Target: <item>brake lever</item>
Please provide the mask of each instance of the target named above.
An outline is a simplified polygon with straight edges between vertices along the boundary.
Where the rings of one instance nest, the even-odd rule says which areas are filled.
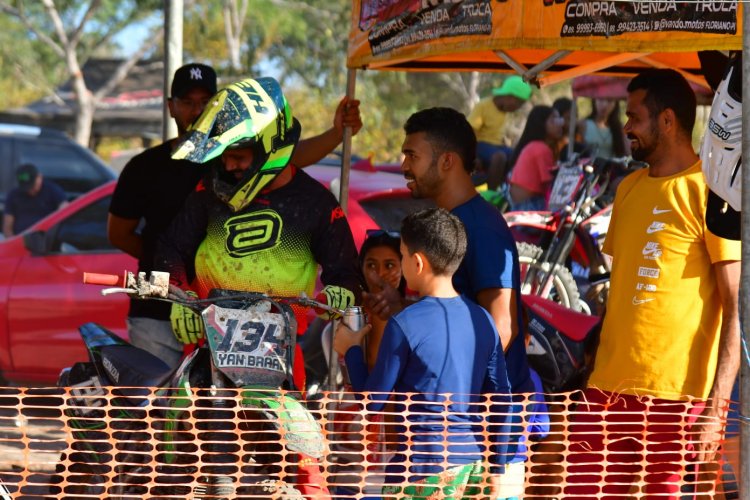
[[[307,307],[311,307],[315,308],[320,309],[333,314],[340,317],[344,315],[344,311],[340,309],[336,308],[315,300],[308,297],[305,292],[302,292],[297,300],[298,300],[300,304]]]
[[[101,295],[104,296],[110,295],[118,293],[136,294],[137,290],[131,288],[117,287],[113,287],[111,288],[107,288],[100,291]]]

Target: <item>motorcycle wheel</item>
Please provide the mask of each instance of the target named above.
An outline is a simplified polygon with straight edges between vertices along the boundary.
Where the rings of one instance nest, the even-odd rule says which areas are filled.
[[[226,408],[214,408],[215,399],[199,400],[194,403],[198,408],[190,412],[196,422],[180,421],[178,428],[164,434],[162,428],[139,431],[131,430],[117,435],[116,474],[106,498],[113,500],[141,500],[152,495],[175,500],[185,498],[218,500],[264,498],[271,500],[305,500],[296,488],[280,479],[283,472],[283,451],[282,438],[275,427],[262,412],[252,409],[242,409],[239,414],[239,424],[235,423],[237,415],[232,411],[235,402],[226,399]],[[160,441],[168,436],[172,444],[169,453],[164,453],[165,442]]]
[[[550,278],[545,290],[540,290],[551,267],[550,263],[540,263],[539,259],[543,256],[543,249],[536,245],[521,242],[517,244],[521,274],[521,288],[522,294],[537,295],[555,302],[568,308],[578,311],[584,310],[581,303],[579,291],[575,279],[569,269],[562,267],[558,267]],[[529,272],[534,272],[534,279],[529,283],[524,283]]]

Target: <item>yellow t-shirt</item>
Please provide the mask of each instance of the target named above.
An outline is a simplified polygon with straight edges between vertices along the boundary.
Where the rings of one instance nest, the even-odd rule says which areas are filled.
[[[483,142],[495,145],[503,145],[503,140],[505,132],[506,118],[506,113],[497,109],[493,101],[492,97],[480,101],[475,106],[469,115],[468,120],[475,132],[478,142]]]
[[[708,191],[698,162],[687,170],[669,177],[648,177],[648,168],[635,172],[624,179],[617,190],[611,222],[604,245],[604,252],[613,257],[611,285],[599,348],[589,385],[603,390],[675,400],[690,396],[706,399],[713,383],[718,355],[722,307],[712,263],[741,260],[741,242],[722,239],[712,234],[706,227],[705,212]]]

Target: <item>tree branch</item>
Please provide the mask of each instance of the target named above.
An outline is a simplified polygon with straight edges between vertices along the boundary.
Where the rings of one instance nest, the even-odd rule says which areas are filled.
[[[136,11],[131,11],[128,17],[112,24],[106,31],[102,33],[100,37],[89,44],[92,47],[97,47],[107,43],[117,34],[121,32],[127,26],[138,20],[138,15]]]
[[[163,37],[163,30],[159,28],[151,31],[151,34],[136,52],[132,54],[129,58],[121,63],[102,87],[95,92],[93,96],[96,102],[108,94],[126,77],[128,73],[137,63],[147,53],[160,43]]]
[[[54,26],[57,35],[61,42],[62,46],[65,49],[66,53],[68,49],[74,49],[74,46],[71,46],[61,18],[52,0],[41,0]]]
[[[82,35],[84,30],[85,24],[92,18],[94,13],[101,5],[101,0],[92,0],[87,9],[79,24],[72,32],[70,38],[70,42],[72,47],[76,47],[80,41]]]
[[[31,22],[22,10],[15,9],[3,1],[0,5],[0,10],[19,19],[27,29],[28,29],[44,43],[48,45],[56,54],[62,58],[65,58],[65,49],[44,33],[36,29],[36,28]]]
[[[339,10],[331,10],[323,9],[309,5],[303,2],[284,0],[269,0],[271,4],[281,7],[285,9],[300,10],[313,13],[323,18],[329,18],[342,12]]]

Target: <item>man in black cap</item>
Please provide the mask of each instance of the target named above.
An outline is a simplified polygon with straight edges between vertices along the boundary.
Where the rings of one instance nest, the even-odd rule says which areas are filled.
[[[16,178],[18,186],[9,192],[6,199],[3,223],[3,233],[6,238],[19,234],[41,219],[53,212],[65,204],[66,196],[63,190],[52,181],[44,180],[42,175],[33,164],[23,164],[16,170]]]
[[[156,241],[179,212],[188,194],[192,192],[205,172],[203,165],[171,158],[173,148],[186,133],[187,129],[199,116],[217,90],[216,72],[208,65],[192,63],[181,67],[175,72],[168,101],[169,113],[176,122],[179,137],[149,149],[131,159],[122,171],[111,202],[108,223],[108,235],[112,245],[139,259],[139,271],[152,272]],[[132,300],[128,320],[128,327],[131,343],[154,354],[171,366],[176,366],[182,357],[183,347],[174,336],[170,321],[170,303],[155,301]],[[344,99],[337,106],[332,127],[320,135],[300,141],[292,157],[292,162],[301,167],[317,162],[342,142],[344,128],[349,125],[356,135],[362,125],[359,113],[359,101]],[[142,218],[146,224],[137,232]]]

